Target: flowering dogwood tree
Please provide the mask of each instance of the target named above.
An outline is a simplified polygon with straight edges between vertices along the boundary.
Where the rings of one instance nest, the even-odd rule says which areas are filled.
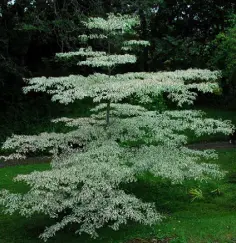
[[[223,174],[216,165],[200,161],[217,157],[214,151],[202,151],[192,150],[184,146],[187,142],[186,130],[191,130],[198,136],[205,134],[211,134],[221,132],[225,134],[230,133],[232,129],[229,123],[203,117],[203,113],[199,111],[187,110],[168,111],[160,112],[146,109],[144,105],[152,100],[152,97],[164,93],[180,106],[185,103],[192,104],[196,97],[196,92],[212,92],[218,88],[217,80],[221,76],[217,71],[201,70],[192,69],[183,71],[150,73],[138,72],[112,75],[113,68],[119,65],[136,63],[136,56],[132,54],[135,48],[149,46],[148,41],[139,40],[132,29],[139,24],[139,19],[134,16],[125,16],[109,14],[107,18],[90,18],[84,23],[88,30],[92,30],[92,34],[80,36],[85,44],[98,39],[107,44],[105,50],[96,51],[86,45],[77,51],[57,54],[57,58],[65,61],[71,58],[78,58],[78,65],[106,69],[106,73],[95,73],[88,76],[72,75],[65,77],[40,77],[27,80],[28,85],[24,88],[24,92],[46,92],[52,96],[52,101],[57,101],[63,104],[68,104],[88,97],[92,98],[95,104],[91,116],[76,119],[64,117],[51,121],[57,123],[61,122],[74,129],[67,133],[43,133],[36,136],[13,135],[3,144],[3,148],[16,150],[16,152],[4,158],[22,158],[30,152],[45,151],[52,153],[51,170],[42,172],[33,172],[27,175],[18,175],[14,180],[26,182],[31,188],[26,194],[13,194],[6,190],[1,191],[0,204],[4,206],[7,214],[17,211],[24,216],[31,216],[36,213],[42,213],[57,219],[57,223],[47,228],[40,236],[44,241],[55,235],[57,231],[72,223],[78,223],[78,233],[85,232],[96,238],[98,229],[104,226],[109,226],[115,230],[130,220],[149,225],[159,222],[162,218],[161,214],[157,212],[153,204],[143,202],[132,194],[128,194],[123,190],[121,185],[136,181],[137,176],[147,172],[170,180],[174,183],[180,183],[189,178],[202,180],[209,177],[220,178]],[[124,102],[132,97],[136,97],[139,103],[135,105]],[[70,148],[69,143],[82,145],[76,149]],[[121,52],[116,53],[119,46]],[[135,35],[135,39],[130,38]]]

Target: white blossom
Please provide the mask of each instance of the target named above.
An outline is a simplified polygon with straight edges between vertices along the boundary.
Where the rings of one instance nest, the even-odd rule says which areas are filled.
[[[88,57],[92,57],[91,56],[95,57],[99,57],[107,55],[106,54],[106,52],[93,51],[91,46],[87,48],[80,48],[79,51],[75,52],[59,53],[56,54],[56,57],[62,59],[67,59],[73,57],[79,56],[86,57],[84,56]]]
[[[106,39],[109,37],[107,35],[101,34],[92,34],[88,35],[82,34],[84,35],[81,35],[80,34],[79,39],[85,42],[90,39]]]
[[[96,73],[87,77],[79,75],[71,75],[67,77],[45,77],[35,78],[28,80],[28,86],[24,88],[24,92],[37,91],[46,92],[53,96],[51,100],[66,104],[74,102],[77,99],[83,99],[86,97],[90,97],[94,98],[94,102],[100,102],[105,100],[109,100],[112,102],[117,102],[133,95],[137,95],[141,97],[146,97],[146,95],[158,95],[164,92],[169,93],[169,98],[181,105],[184,103],[193,103],[196,97],[196,90],[201,91],[205,93],[212,92],[218,88],[218,83],[216,82],[220,76],[220,73],[216,71],[191,69],[184,71],[167,72],[153,73],[134,73],[120,74],[112,76]],[[98,66],[102,63],[99,63]]]
[[[110,34],[112,33],[113,35],[114,31],[119,31],[124,32],[128,29],[130,29],[136,25],[138,25],[140,21],[139,21],[138,17],[134,16],[134,17],[127,15],[120,15],[108,14],[108,15],[107,19],[99,17],[92,17],[87,20],[89,21],[84,22],[84,25],[89,29],[97,29],[105,31]]]
[[[136,60],[136,56],[127,54],[123,55],[110,55],[95,57],[90,57],[85,61],[81,61],[77,64],[80,65],[85,65],[93,67],[112,67],[117,65],[131,63],[135,63],[137,59]]]
[[[121,49],[125,51],[131,50],[134,48],[132,47],[142,46],[140,47],[146,46],[150,46],[150,42],[149,41],[141,40],[131,40],[127,41],[124,41],[123,43],[123,47]]]

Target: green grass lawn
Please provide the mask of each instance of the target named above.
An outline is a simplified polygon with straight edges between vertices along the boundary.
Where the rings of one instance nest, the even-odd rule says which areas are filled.
[[[122,243],[133,238],[158,238],[173,237],[172,242],[191,242],[195,243],[206,242],[220,242],[224,243],[231,242],[236,242],[236,181],[233,183],[228,182],[229,175],[223,181],[212,181],[203,183],[191,181],[187,181],[184,185],[171,185],[168,181],[164,181],[145,175],[136,183],[128,185],[125,189],[132,192],[146,201],[154,201],[159,211],[163,212],[167,217],[161,224],[152,227],[148,227],[131,223],[122,227],[119,231],[115,232],[109,229],[105,228],[100,231],[100,238],[95,240],[90,238],[85,235],[79,236],[74,234],[72,230],[68,228],[47,242],[65,243]],[[52,221],[47,216],[39,215],[27,219],[16,214],[11,216],[2,214],[0,216],[0,243],[39,243],[38,235],[42,232],[45,226],[50,225]],[[12,182],[12,178],[18,174],[24,174],[36,170],[45,170],[50,169],[49,164],[37,164],[33,165],[28,165],[4,168],[0,169],[0,189],[5,188],[15,192],[26,192],[28,188],[25,184]],[[229,150],[219,150],[219,159],[215,162],[220,164],[222,169],[230,171],[232,180],[232,173],[236,171],[236,149]],[[191,198],[188,192],[192,188],[200,188],[204,197],[203,199],[197,199],[191,202]],[[217,188],[220,194],[210,193]]]

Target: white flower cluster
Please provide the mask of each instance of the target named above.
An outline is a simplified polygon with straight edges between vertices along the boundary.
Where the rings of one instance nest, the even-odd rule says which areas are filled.
[[[127,104],[115,104],[111,103],[111,123],[109,127],[105,127],[105,104],[102,104],[91,110],[96,113],[90,117],[80,118],[61,118],[53,120],[53,122],[63,122],[67,126],[77,128],[70,132],[62,134],[54,133],[43,133],[38,135],[30,136],[15,135],[7,139],[3,146],[4,149],[12,149],[18,153],[9,156],[16,156],[25,155],[30,152],[50,150],[48,151],[54,154],[53,148],[64,147],[68,146],[68,142],[78,143],[84,140],[89,145],[93,140],[103,144],[108,139],[114,141],[118,140],[122,142],[142,140],[142,143],[147,145],[154,144],[177,147],[182,146],[187,143],[186,131],[190,130],[198,136],[206,134],[222,133],[229,134],[232,130],[232,126],[229,121],[220,121],[209,118],[203,118],[203,114],[198,111],[185,110],[181,111],[167,111],[160,113],[153,111],[148,111],[142,107],[138,106],[134,106]]]
[[[58,101],[64,104],[72,103],[77,99],[83,99],[86,97],[90,97],[94,99],[94,102],[100,102],[105,100],[109,100],[112,102],[117,102],[133,95],[137,95],[141,97],[144,103],[149,101],[148,95],[158,95],[164,92],[169,93],[169,98],[181,105],[184,103],[189,103],[191,104],[196,97],[196,90],[206,93],[207,92],[212,92],[219,87],[216,81],[219,77],[219,72],[206,70],[190,69],[185,71],[166,72],[154,73],[134,73],[120,74],[112,76],[97,73],[86,77],[79,75],[71,75],[67,77],[45,77],[35,78],[28,80],[28,86],[23,89],[25,93],[32,91],[40,92],[46,92],[52,95],[52,101]],[[199,83],[192,83],[195,79]],[[94,62],[87,61],[91,64]],[[101,64],[98,63],[97,66]]]
[[[135,181],[132,170],[133,169],[119,163],[121,155],[123,151],[119,146],[105,144],[91,152],[81,153],[77,156],[62,159],[66,167],[57,168],[56,165],[52,171],[40,172],[34,172],[29,175],[21,175],[16,178],[17,181],[24,181],[31,186],[31,190],[27,194],[20,196],[3,192],[0,202],[6,205],[11,204],[12,206],[8,208],[8,212],[13,212],[16,206],[22,215],[28,216],[34,213],[46,213],[55,218],[62,214],[62,220],[47,229],[41,236],[44,240],[56,234],[54,233],[63,228],[68,224],[73,222],[81,224],[77,232],[84,232],[96,236],[96,230],[108,222],[113,229],[117,229],[119,225],[127,222],[127,220],[133,219],[140,222],[150,224],[160,219],[159,215],[154,213],[154,207],[150,204],[143,203],[132,195],[128,195],[123,191],[118,189],[119,183]],[[70,215],[63,215],[63,210],[70,210]],[[72,161],[74,164],[68,167]],[[13,200],[16,204],[13,206]]]
[[[42,172],[33,172],[28,175],[19,175],[14,180],[26,182],[30,186],[30,190],[24,194],[14,194],[4,190],[0,192],[0,205],[5,206],[5,212],[10,214],[17,211],[24,216],[31,216],[36,213],[48,214],[51,218],[56,218],[57,222],[49,227],[41,234],[41,238],[45,241],[67,225],[73,223],[78,223],[78,233],[87,233],[94,237],[97,236],[97,230],[107,225],[115,230],[130,220],[149,225],[160,221],[162,217],[156,210],[153,204],[143,202],[136,197],[125,192],[122,187],[125,183],[135,182],[138,175],[149,172],[156,176],[169,179],[174,183],[181,183],[185,178],[190,178],[202,180],[211,177],[220,178],[223,174],[216,165],[208,163],[200,163],[202,159],[213,159],[217,157],[214,151],[202,151],[192,150],[185,147],[187,140],[186,131],[192,131],[198,136],[205,134],[223,133],[228,134],[232,132],[232,126],[229,122],[225,122],[203,117],[202,112],[188,110],[159,112],[155,111],[149,111],[140,105],[118,104],[128,98],[138,96],[141,104],[150,101],[151,97],[166,92],[169,98],[181,105],[185,103],[192,103],[196,96],[196,91],[207,92],[214,92],[218,87],[217,80],[220,76],[219,72],[206,70],[191,69],[183,71],[150,73],[134,73],[118,74],[114,76],[96,73],[86,77],[79,75],[72,75],[68,77],[44,77],[27,80],[28,86],[23,89],[25,93],[33,91],[40,92],[46,92],[52,96],[52,100],[67,104],[86,97],[91,97],[98,105],[92,110],[93,114],[89,117],[79,118],[64,118],[53,119],[55,123],[62,122],[75,130],[65,133],[44,133],[33,136],[12,135],[3,145],[4,149],[15,150],[14,154],[4,157],[6,159],[18,158],[37,151],[45,151],[52,154],[51,170]],[[112,67],[118,64],[132,63],[136,61],[136,57],[132,55],[114,55],[103,52],[96,52],[89,48],[74,52],[57,54],[58,58],[69,58],[75,56],[84,56],[89,58],[79,63],[81,65],[89,65],[93,67]],[[90,29],[104,30],[109,37],[117,32],[124,32],[140,22],[136,17],[125,16],[110,14],[107,19],[99,18],[91,18],[84,24]],[[133,41],[124,42],[125,46],[139,45],[148,46],[147,41]],[[70,143],[86,145],[84,149],[74,149],[69,147]]]
[[[98,121],[92,118],[88,117],[76,118],[77,119],[63,117],[61,118],[59,118],[51,120],[51,122],[56,123],[62,122],[66,124],[66,126],[72,127],[76,126],[80,127],[78,126],[84,126],[92,124],[98,124]]]
[[[79,56],[86,57],[98,57],[105,56],[106,54],[106,52],[93,51],[91,46],[87,48],[80,48],[79,51],[73,52],[61,53],[57,53],[56,56],[57,58],[62,59],[67,59],[73,57]]]
[[[77,64],[81,65],[85,65],[93,67],[112,67],[117,65],[130,63],[134,63],[138,60],[137,59],[135,55],[123,54],[125,55],[110,55],[94,57],[88,57],[86,61],[82,61]]]
[[[123,43],[123,47],[121,49],[125,51],[132,50],[133,50],[134,45],[135,47],[139,46],[143,47],[144,46],[150,46],[150,42],[149,41],[141,40],[131,40],[127,41],[124,41]]]
[[[0,204],[5,206],[7,214],[19,211],[22,216],[30,216],[36,213],[44,213],[53,218],[60,218],[57,223],[46,229],[41,238],[45,240],[52,236],[59,230],[71,223],[77,223],[81,226],[77,229],[79,233],[85,232],[93,236],[97,236],[96,230],[107,224],[116,229],[131,219],[144,224],[153,224],[162,218],[155,210],[152,204],[143,203],[138,199],[131,195],[126,194],[119,186],[120,184],[135,181],[136,176],[148,171],[154,175],[169,179],[174,183],[181,183],[185,178],[206,179],[210,176],[220,178],[223,174],[216,165],[205,163],[198,163],[203,159],[216,158],[214,151],[194,151],[182,146],[186,141],[186,137],[182,134],[186,129],[191,129],[198,134],[220,132],[227,133],[231,132],[231,125],[227,123],[203,118],[201,112],[193,111],[169,111],[161,113],[146,111],[136,106],[132,111],[138,111],[137,116],[122,119],[118,118],[106,129],[95,124],[91,125],[88,118],[82,119],[76,130],[67,134],[42,134],[38,136],[15,136],[7,140],[4,146],[6,148],[21,148],[19,152],[32,151],[50,146],[59,145],[72,138],[76,144],[84,135],[88,144],[85,152],[75,152],[68,155],[54,156],[52,163],[52,170],[44,172],[34,172],[28,175],[19,175],[16,180],[25,182],[31,187],[30,191],[23,195],[13,194],[6,191],[1,191]],[[124,143],[142,139],[144,143],[137,147],[121,146],[114,140],[119,139]],[[130,107],[125,103],[122,111],[122,104],[110,106],[116,108],[120,115],[127,114],[126,109]],[[58,121],[71,123],[72,119],[64,118]],[[104,104],[94,110],[103,112]]]
[[[150,46],[150,42],[149,41],[141,40],[131,40],[127,41],[124,41],[123,44],[125,46],[137,45],[146,46]]]
[[[85,232],[93,236],[97,236],[96,230],[107,224],[116,229],[131,219],[144,224],[152,224],[159,221],[162,217],[155,210],[152,204],[143,203],[134,196],[126,194],[118,185],[135,180],[136,176],[148,171],[154,175],[169,179],[174,183],[181,183],[185,178],[206,179],[210,176],[220,178],[223,174],[216,165],[205,163],[199,163],[203,159],[215,158],[216,154],[212,151],[195,151],[188,149],[183,146],[187,141],[187,136],[183,132],[190,129],[198,135],[220,132],[227,134],[232,131],[232,127],[229,123],[210,119],[202,119],[202,112],[192,111],[167,111],[162,113],[147,111],[142,107],[125,104],[110,104],[113,110],[111,123],[109,127],[101,126],[100,120],[96,123],[96,118],[79,118],[74,120],[70,118],[55,119],[54,122],[64,122],[70,126],[76,126],[76,130],[65,134],[41,134],[37,136],[14,136],[5,141],[4,148],[16,149],[19,155],[33,151],[66,146],[69,140],[75,143],[85,140],[87,144],[85,152],[78,151],[54,156],[52,162],[52,170],[44,172],[34,172],[28,175],[20,175],[15,180],[24,181],[32,187],[29,192],[23,195],[13,194],[6,191],[1,191],[0,204],[5,206],[7,214],[19,211],[22,216],[30,216],[36,213],[44,213],[54,218],[58,218],[58,222],[46,229],[41,238],[45,240],[52,236],[59,230],[71,223],[76,223],[80,225],[78,229],[79,233]],[[105,107],[103,103],[94,109],[98,116],[102,114]],[[140,146],[132,147],[125,145],[140,140]],[[121,141],[122,147],[116,141]],[[127,116],[127,118],[118,118],[122,116]],[[56,151],[50,150],[54,155]]]
[[[117,31],[125,32],[127,30],[132,29],[132,28],[140,23],[139,18],[136,16],[123,15],[119,15],[109,14],[107,18],[106,19],[99,17],[93,17],[88,19],[88,21],[84,22],[84,25],[89,29],[97,29],[105,31],[109,34],[117,34]]]
[[[88,35],[82,34],[84,35],[79,35],[79,39],[85,42],[86,42],[90,39],[107,39],[108,37],[107,35],[101,34],[92,34]]]

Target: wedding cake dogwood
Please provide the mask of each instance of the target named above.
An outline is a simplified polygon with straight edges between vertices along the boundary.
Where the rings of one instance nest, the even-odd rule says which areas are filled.
[[[232,130],[230,123],[207,118],[200,111],[190,110],[159,111],[147,110],[145,105],[151,102],[153,98],[164,93],[167,97],[180,106],[184,104],[192,104],[196,97],[198,92],[214,92],[218,87],[219,72],[215,71],[191,69],[183,71],[149,73],[141,72],[132,72],[121,74],[114,74],[116,66],[125,65],[133,65],[136,61],[134,50],[141,47],[148,48],[149,42],[139,39],[134,30],[139,24],[139,19],[135,16],[109,14],[107,18],[93,17],[84,22],[84,26],[91,32],[80,36],[84,46],[77,51],[57,54],[56,58],[65,61],[78,58],[78,69],[87,66],[97,71],[87,76],[77,75],[71,75],[67,77],[38,77],[28,80],[23,92],[45,92],[51,95],[52,101],[56,101],[66,105],[88,97],[93,99],[95,105],[91,116],[80,118],[58,118],[51,122],[62,123],[75,129],[67,133],[44,133],[33,136],[14,135],[6,140],[2,148],[14,150],[14,153],[4,157],[6,159],[16,159],[24,157],[30,152],[43,151],[52,153],[51,170],[46,171],[34,172],[27,175],[18,175],[14,181],[22,181],[30,185],[30,190],[24,194],[14,194],[6,190],[1,191],[0,198],[0,204],[4,206],[6,214],[17,211],[24,216],[32,216],[36,213],[42,213],[56,219],[56,223],[47,228],[40,236],[45,241],[70,223],[78,224],[77,233],[86,233],[94,237],[98,236],[97,229],[107,226],[117,230],[121,224],[125,224],[131,220],[144,224],[151,225],[161,221],[162,217],[153,204],[144,202],[132,194],[128,194],[123,190],[122,185],[136,181],[138,176],[148,171],[154,176],[170,179],[174,183],[180,183],[187,179],[197,179],[202,180],[211,177],[220,178],[223,174],[216,165],[200,161],[215,158],[215,151],[203,151],[193,150],[186,147],[187,140],[186,131],[191,131],[198,135],[219,133],[229,134]],[[97,42],[102,43],[104,50],[92,48],[87,44]],[[70,148],[69,143],[82,144],[78,149]],[[136,104],[127,102],[135,97]]]

